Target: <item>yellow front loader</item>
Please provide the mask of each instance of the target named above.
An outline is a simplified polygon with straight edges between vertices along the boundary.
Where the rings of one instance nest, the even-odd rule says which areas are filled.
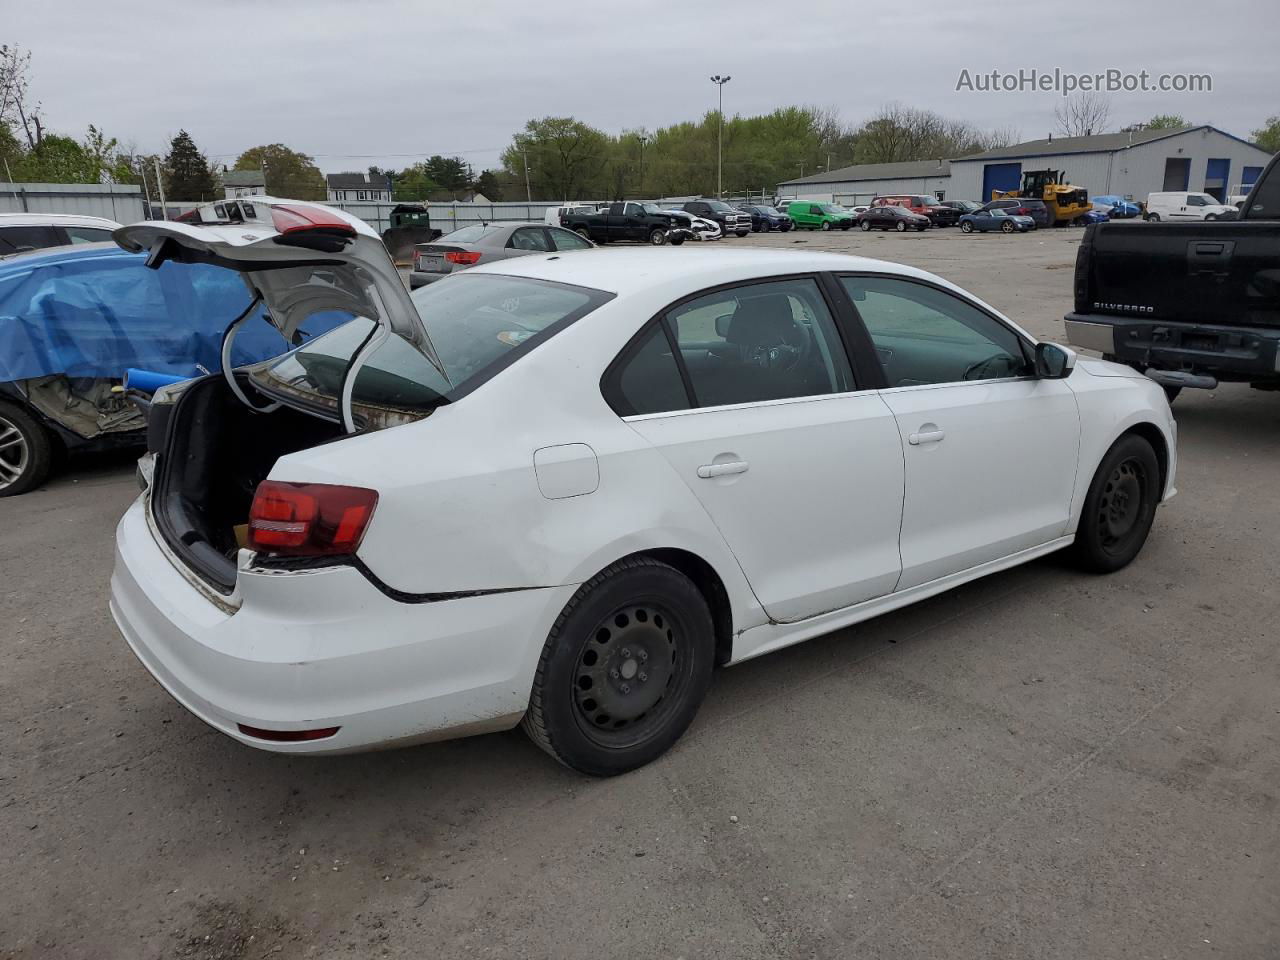
[[[1022,198],[1039,199],[1045,203],[1055,224],[1069,223],[1093,209],[1086,190],[1069,184],[1063,171],[1047,170],[1024,171],[1021,188],[1011,191],[992,190],[991,199]]]

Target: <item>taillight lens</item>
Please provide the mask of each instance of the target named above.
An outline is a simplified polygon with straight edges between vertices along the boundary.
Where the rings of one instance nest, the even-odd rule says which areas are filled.
[[[462,265],[473,265],[481,259],[481,253],[469,251],[450,251],[445,254],[445,259],[452,263]]]
[[[358,547],[377,504],[377,492],[369,489],[337,485],[292,483],[267,480],[258,485],[250,511],[247,540],[251,548],[269,554],[295,556],[327,556],[353,554]]]
[[[414,250],[412,257],[412,261],[414,270],[420,270],[421,260],[421,251]]]
[[[355,236],[356,232],[355,228],[335,212],[324,207],[302,204],[294,205],[274,204],[270,208],[274,228],[282,235],[303,231],[317,230],[336,235]]]

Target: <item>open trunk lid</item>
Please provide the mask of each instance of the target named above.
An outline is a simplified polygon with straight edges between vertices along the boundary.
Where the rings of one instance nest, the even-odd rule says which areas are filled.
[[[149,250],[148,264],[158,268],[164,261],[213,263],[240,272],[253,295],[266,306],[271,321],[290,343],[306,318],[319,311],[338,311],[376,321],[384,336],[397,335],[427,358],[447,384],[448,378],[408,292],[381,239],[368,224],[337,209],[303,202],[256,197],[206,205],[192,212],[192,222],[146,221],[120,228],[112,234],[119,246],[131,251]],[[345,410],[343,418],[350,428],[350,410]],[[224,372],[235,387],[231,370]],[[353,356],[352,373],[360,363]]]

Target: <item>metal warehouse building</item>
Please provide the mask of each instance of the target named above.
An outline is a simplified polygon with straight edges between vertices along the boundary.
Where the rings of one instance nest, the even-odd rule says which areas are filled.
[[[1204,191],[1224,202],[1229,194],[1246,193],[1271,156],[1256,146],[1213,127],[1208,125],[1169,130],[1149,130],[1032,141],[952,160],[947,194],[950,199],[990,200],[994,190],[1018,189],[1024,171],[1051,169],[1064,171],[1068,182],[1086,188],[1091,196],[1118,195],[1144,201],[1149,193],[1160,191]]]
[[[946,159],[923,161],[853,165],[810,176],[779,183],[776,191],[780,199],[797,199],[848,204],[864,204],[877,195],[894,194],[935,194],[941,197],[948,191],[949,163]]]

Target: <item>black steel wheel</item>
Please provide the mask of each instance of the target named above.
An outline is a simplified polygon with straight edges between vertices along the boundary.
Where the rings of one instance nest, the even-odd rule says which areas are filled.
[[[536,744],[566,765],[587,774],[606,776],[626,772],[648,763],[666,751],[686,730],[709,686],[714,657],[714,637],[710,611],[704,597],[689,579],[670,566],[644,556],[617,562],[582,586],[560,614],[544,646],[523,727]]]
[[[1149,441],[1135,434],[1127,434],[1115,442],[1098,467],[1085,500],[1074,546],[1077,559],[1085,569],[1101,573],[1112,572],[1125,566],[1137,556],[1149,535],[1160,494],[1160,474],[1158,460]]]

